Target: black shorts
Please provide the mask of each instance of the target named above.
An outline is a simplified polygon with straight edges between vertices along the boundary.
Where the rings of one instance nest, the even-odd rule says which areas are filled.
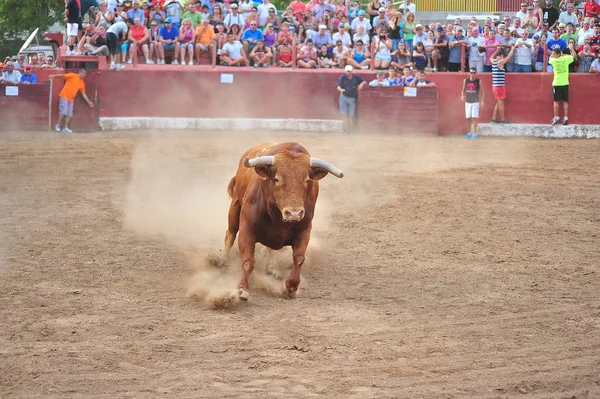
[[[567,85],[565,86],[553,86],[553,92],[554,102],[568,102],[568,90],[569,86]]]
[[[457,63],[449,62],[448,65],[448,71],[451,72],[459,72],[461,67],[461,63]]]
[[[115,55],[120,53],[120,48],[119,41],[117,35],[111,32],[107,32],[106,35],[106,44],[111,55]]]

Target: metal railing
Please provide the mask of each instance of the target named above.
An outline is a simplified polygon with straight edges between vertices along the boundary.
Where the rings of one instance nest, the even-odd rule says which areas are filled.
[[[496,12],[498,8],[498,3],[504,2],[506,0],[416,0],[416,6],[418,11],[425,11],[434,12],[438,11],[459,12]]]

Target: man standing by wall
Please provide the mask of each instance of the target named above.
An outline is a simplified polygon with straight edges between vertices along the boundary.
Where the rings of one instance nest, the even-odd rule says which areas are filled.
[[[512,47],[508,55],[504,57],[504,51],[501,47],[491,56],[492,80],[492,89],[497,102],[494,108],[491,123],[509,123],[505,118],[504,107],[505,100],[507,96],[505,82],[505,65],[513,55],[515,47]]]
[[[78,93],[80,92],[85,100],[91,108],[94,108],[94,104],[87,96],[85,92],[85,86],[84,79],[86,75],[86,70],[82,68],[79,70],[78,74],[72,73],[57,75],[49,75],[50,79],[57,77],[64,77],[65,81],[65,85],[64,86],[59,94],[59,117],[58,122],[54,129],[59,133],[61,130],[61,125],[64,118],[64,127],[61,131],[68,133],[72,133],[72,130],[68,126],[73,114],[73,109],[74,101]]]
[[[484,104],[484,93],[480,81],[476,76],[477,69],[473,66],[470,70],[470,77],[464,80],[463,85],[461,98],[465,103],[465,109],[467,125],[467,133],[464,138],[468,139],[470,138],[474,140],[477,138],[477,130],[478,126],[479,110]]]
[[[563,104],[564,116],[563,125],[568,125],[568,99],[569,77],[569,65],[574,62],[574,59],[576,55],[574,48],[569,45],[570,55],[563,55],[562,51],[558,48],[554,48],[550,56],[549,62],[553,67],[554,71],[553,88],[553,105],[554,117],[552,120],[551,124],[555,125],[560,121],[559,114],[559,108],[561,103]]]
[[[343,117],[343,122],[344,132],[351,132],[354,128],[354,119],[356,115],[356,103],[359,93],[367,83],[359,76],[353,74],[353,68],[350,64],[345,67],[345,74],[338,79],[336,86],[340,95],[339,99],[340,111]]]

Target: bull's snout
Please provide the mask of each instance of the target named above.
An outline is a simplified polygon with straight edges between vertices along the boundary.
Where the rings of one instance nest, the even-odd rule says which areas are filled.
[[[287,222],[298,222],[302,220],[304,216],[305,212],[303,208],[285,208],[282,213],[283,215],[283,219]]]

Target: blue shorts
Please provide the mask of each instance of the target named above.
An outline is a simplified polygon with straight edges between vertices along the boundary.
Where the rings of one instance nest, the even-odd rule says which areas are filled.
[[[166,44],[168,43],[163,43],[163,46],[165,50],[174,50],[175,48],[175,43]]]
[[[354,117],[356,112],[356,99],[354,98],[348,97],[342,94],[340,94],[339,99],[340,113],[345,116],[350,116]]]

